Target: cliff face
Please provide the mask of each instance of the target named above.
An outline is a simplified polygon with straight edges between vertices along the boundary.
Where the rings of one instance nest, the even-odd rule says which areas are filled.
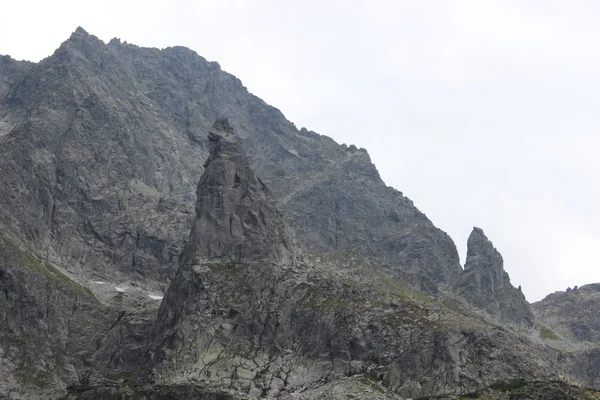
[[[284,398],[326,382],[367,373],[385,396],[418,397],[474,391],[499,379],[515,376],[532,379],[549,379],[557,374],[551,367],[561,354],[557,351],[549,351],[531,342],[522,342],[517,335],[479,321],[473,315],[457,313],[410,288],[360,253],[329,254],[326,258],[301,257],[293,241],[293,233],[282,218],[269,191],[252,172],[237,137],[225,121],[218,121],[209,133],[211,153],[199,182],[195,220],[179,271],[171,283],[158,314],[154,334],[140,374],[140,382],[167,385],[179,382],[203,382],[209,388],[225,387],[251,396]],[[360,382],[342,380],[337,384],[345,390]]]
[[[184,266],[198,258],[226,262],[235,262],[271,259],[278,263],[290,264],[296,260],[296,245],[294,235],[284,222],[283,217],[276,207],[275,202],[264,183],[251,170],[240,140],[231,127],[227,119],[220,119],[213,126],[208,135],[210,156],[204,165],[205,169],[197,188],[196,215],[188,244],[184,252]]]
[[[575,374],[585,378],[589,386],[598,386],[600,382],[600,350],[597,346],[600,342],[600,320],[598,312],[600,305],[600,284],[589,284],[562,292],[556,292],[549,295],[541,301],[532,304],[532,308],[538,321],[541,321],[543,325],[540,334],[549,343],[555,347],[563,346],[574,351],[576,355],[573,369]]]
[[[597,311],[600,309],[600,284],[590,284],[563,292],[556,292],[549,295],[542,300],[533,304],[532,306],[536,316],[542,320],[552,329],[562,337],[577,342],[600,343],[600,316]]]
[[[551,296],[535,306],[536,321],[521,292],[511,285],[501,257],[479,228],[469,237],[467,262],[463,272],[453,241],[399,192],[385,185],[364,149],[349,147],[305,129],[298,130],[280,112],[249,93],[236,78],[186,48],[146,49],[114,40],[106,44],[79,28],[53,55],[36,64],[0,57],[0,244],[0,397],[86,399],[171,398],[243,399],[267,397],[313,399],[345,398],[390,399],[427,396],[455,396],[477,392],[490,398],[503,398],[518,377],[526,393],[580,393],[575,389],[543,380],[561,380],[587,387],[600,385],[599,328],[590,312],[568,310],[595,306],[593,290]],[[545,329],[556,329],[556,341]],[[508,389],[493,384],[507,380]]]
[[[33,63],[22,61],[13,60],[10,56],[0,56],[0,75],[3,79],[0,79],[0,98],[3,98],[14,85],[33,65]],[[0,127],[0,135],[2,135],[3,130],[6,131],[8,127]]]
[[[521,290],[512,286],[509,276],[504,270],[502,257],[480,228],[475,227],[469,237],[467,244],[467,257],[465,266],[457,287],[457,294],[471,305],[485,311],[495,318],[503,322],[532,328],[535,321],[533,313]]]
[[[401,273],[408,273],[416,286],[434,293],[438,286],[448,286],[461,273],[456,250],[450,238],[436,227],[403,196],[383,183],[365,151],[340,146],[331,139],[306,130],[297,130],[280,112],[249,93],[236,78],[187,49],[178,47],[161,50],[141,48],[114,40],[107,45],[79,28],[52,56],[37,64],[0,69],[0,73],[14,82],[0,91],[0,157],[7,162],[0,164],[0,202],[3,216],[36,246],[49,253],[50,260],[74,272],[116,282],[132,280],[143,285],[165,285],[175,273],[183,242],[193,220],[194,187],[210,152],[203,137],[218,117],[227,116],[250,154],[250,164],[270,190],[296,230],[301,247],[312,253],[360,246]]]
[[[27,392],[27,396],[39,395],[42,399],[58,389],[85,381],[86,361],[94,352],[93,341],[99,329],[103,329],[110,317],[108,310],[100,304],[89,291],[63,274],[51,264],[42,262],[20,247],[17,238],[5,231],[0,232],[0,398],[13,398]]]

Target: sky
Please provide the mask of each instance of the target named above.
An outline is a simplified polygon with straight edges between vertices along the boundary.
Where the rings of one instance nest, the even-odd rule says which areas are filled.
[[[504,257],[504,266],[515,286],[521,285],[528,301],[536,301],[557,290],[600,280],[600,170],[600,1],[509,0],[394,0],[318,0],[239,0],[103,1],[99,2],[0,0],[4,17],[0,29],[0,53],[35,62],[51,54],[79,25],[106,42],[113,38],[148,47],[187,46],[239,78],[250,91],[281,110],[295,125],[325,134],[340,142],[366,148],[386,184],[403,192],[437,225],[454,239],[464,264],[467,238],[473,226],[481,227]]]

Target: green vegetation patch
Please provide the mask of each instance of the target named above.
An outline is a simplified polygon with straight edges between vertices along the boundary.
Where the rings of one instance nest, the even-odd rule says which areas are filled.
[[[413,290],[406,285],[395,279],[389,277],[379,272],[375,272],[378,278],[379,283],[387,290],[391,293],[398,296],[402,297],[430,303],[434,301],[429,297],[423,293],[415,290]]]
[[[448,298],[444,300],[443,300],[442,304],[448,309],[455,312],[459,313],[462,312],[461,303],[456,300]]]
[[[338,296],[333,292],[324,292],[317,286],[304,286],[298,287],[305,292],[302,299],[302,303],[309,307],[317,309],[321,312],[328,313],[332,311],[337,311],[348,307],[352,301],[349,299],[346,300]]]
[[[524,380],[520,379],[512,379],[510,380],[497,382],[491,385],[490,384],[490,388],[495,390],[510,391],[521,388],[527,384],[528,383]]]
[[[52,265],[46,262],[45,268],[54,275],[54,277],[61,281],[64,284],[74,290],[84,295],[90,296],[90,297],[94,298],[93,294],[88,288],[81,285],[72,280]]]
[[[46,388],[50,387],[53,383],[52,377],[50,373],[45,371],[37,371],[32,368],[17,368],[14,374],[17,380],[22,384],[29,387]]]
[[[230,279],[233,279],[237,281],[244,281],[244,276],[246,271],[244,269],[244,265],[234,262],[220,263],[204,263],[201,264],[209,268],[212,273],[215,273]]]
[[[584,390],[580,395],[582,399],[587,400],[600,400],[600,392],[597,391],[593,389],[584,389]]]
[[[47,278],[56,279],[60,281],[66,286],[81,294],[88,296],[94,299],[96,298],[89,289],[75,282],[49,263],[43,263],[31,253],[22,250],[4,235],[0,235],[0,244],[7,248],[9,256],[6,261],[13,263],[17,266],[35,271],[44,274]]]
[[[558,340],[560,339],[551,329],[547,328],[542,328],[540,332],[540,337],[545,340]]]
[[[370,372],[362,375],[359,379],[360,382],[371,389],[377,392],[384,394],[386,393],[386,390],[382,386],[380,382],[380,380],[376,374],[372,372]]]

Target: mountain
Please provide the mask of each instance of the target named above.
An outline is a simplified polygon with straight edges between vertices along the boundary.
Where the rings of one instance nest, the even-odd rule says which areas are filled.
[[[503,261],[502,257],[480,228],[475,227],[469,237],[467,244],[467,257],[465,267],[458,284],[457,294],[473,306],[484,310],[503,322],[533,327],[534,323],[534,315],[520,288],[515,289],[510,282],[510,278],[503,268]]]
[[[597,331],[592,312],[568,310],[595,305],[588,290],[567,293],[567,302],[555,294],[531,307],[504,271],[502,257],[479,228],[468,239],[467,262],[463,271],[454,243],[400,192],[384,185],[366,150],[335,143],[332,139],[303,128],[298,130],[282,113],[248,92],[239,80],[187,48],[145,49],[114,39],[106,44],[79,27],[52,55],[36,64],[0,57],[0,381],[0,398],[63,398],[67,399],[172,398],[240,399],[245,398],[369,398],[390,399],[427,396],[486,396],[497,399],[512,391],[535,395],[593,396],[600,367]]]
[[[338,145],[331,139],[305,130],[298,131],[280,112],[249,93],[236,78],[187,49],[178,47],[161,50],[140,48],[114,40],[107,45],[79,28],[52,56],[31,67],[13,84],[1,101],[0,124],[13,128],[2,136],[2,186],[0,194],[4,217],[53,260],[71,271],[113,281],[138,281],[147,284],[167,282],[174,275],[182,243],[193,216],[194,185],[209,152],[203,137],[217,117],[228,116],[252,156],[251,165],[273,191],[307,251],[315,253],[361,245],[382,260],[413,276],[414,283],[434,293],[438,286],[449,286],[461,273],[454,243],[399,193],[382,182],[366,151]]]
[[[600,284],[592,284],[573,288],[563,292],[556,292],[547,296],[545,299],[533,304],[533,308],[539,318],[543,320],[549,327],[559,333],[562,337],[577,341],[581,341],[589,343],[598,343],[600,340],[600,319],[597,312],[600,308]]]

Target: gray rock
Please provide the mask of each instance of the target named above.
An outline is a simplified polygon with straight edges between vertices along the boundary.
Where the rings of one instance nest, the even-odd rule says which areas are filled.
[[[597,313],[600,308],[600,284],[589,284],[567,292],[556,292],[549,295],[541,301],[532,304],[532,306],[537,318],[561,337],[577,343],[592,343],[596,344],[600,343],[600,315]]]
[[[466,268],[462,273],[453,241],[399,192],[385,185],[364,149],[336,144],[332,139],[304,129],[299,131],[280,112],[249,93],[238,79],[186,48],[148,49],[113,40],[106,44],[79,28],[52,56],[35,64],[0,58],[0,282],[0,397],[21,398],[206,398],[245,399],[269,396],[283,399],[448,397],[481,390],[491,396],[496,380],[562,380],[574,384],[599,387],[600,358],[592,315],[584,312],[574,326],[566,317],[569,301],[541,307],[537,317],[579,347],[537,337],[537,332],[502,327],[511,323],[530,328],[533,318],[521,292],[511,286],[500,256],[481,232],[473,232]],[[132,290],[118,293],[95,286],[100,280],[115,286],[124,281]],[[157,303],[146,295],[160,292],[169,287],[156,317]],[[468,305],[456,303],[448,289],[455,288]],[[589,297],[584,287],[564,295]],[[480,308],[496,318],[494,322],[472,310]],[[155,383],[148,386],[130,385],[134,382]]]
[[[218,119],[208,134],[210,155],[204,165],[204,171],[197,188],[196,217],[193,224],[189,242],[183,254],[183,264],[193,264],[197,258],[221,262],[262,261],[270,258],[279,263],[289,264],[296,260],[296,245],[294,235],[284,222],[281,213],[277,210],[275,202],[264,183],[251,170],[240,140],[231,127],[226,119]]]
[[[72,390],[59,400],[133,400],[137,399],[152,400],[169,400],[188,399],[211,400],[242,400],[242,398],[235,396],[224,391],[219,391],[205,390],[195,385],[183,384],[166,387],[143,387],[137,386],[129,387],[99,386],[82,389]]]
[[[84,383],[90,370],[89,359],[95,351],[94,342],[110,317],[110,312],[95,299],[91,292],[71,279],[50,263],[43,262],[30,254],[14,236],[5,230],[0,231],[0,398],[51,398],[61,392],[66,386]]]
[[[163,50],[142,48],[114,40],[107,45],[79,28],[52,56],[34,65],[0,69],[0,79],[14,80],[0,100],[0,123],[6,134],[0,141],[0,202],[3,216],[38,250],[69,271],[104,280],[132,280],[151,289],[166,285],[175,273],[183,245],[193,219],[194,188],[209,153],[204,136],[218,117],[227,116],[250,154],[250,164],[273,192],[274,197],[297,231],[299,244],[311,254],[360,246],[415,286],[431,293],[454,282],[461,273],[454,242],[428,220],[404,195],[384,185],[365,150],[340,146],[329,138],[307,130],[299,131],[280,112],[248,92],[238,79],[189,50],[178,46]]]
[[[142,365],[139,382],[171,386],[179,382],[195,382],[210,388],[228,387],[241,395],[288,398],[290,394],[312,389],[305,398],[334,397],[349,390],[342,378],[363,375],[368,390],[355,393],[361,398],[375,398],[369,391],[379,390],[384,398],[452,395],[480,390],[501,378],[556,379],[563,370],[554,368],[561,355],[560,351],[547,349],[504,329],[488,325],[472,317],[455,313],[422,294],[417,293],[359,253],[334,253],[318,258],[297,258],[285,222],[273,206],[271,195],[252,173],[238,141],[225,122],[219,121],[210,133],[211,155],[199,183],[195,221],[180,269],[171,283],[158,314],[152,342]],[[233,234],[231,221],[244,221],[246,214],[266,209],[261,225],[247,232],[242,228]],[[282,242],[287,250],[282,257]],[[245,188],[254,194],[247,197]]]
[[[511,284],[509,276],[504,270],[502,257],[480,228],[475,227],[469,237],[467,244],[467,258],[463,273],[457,286],[457,294],[471,305],[483,310],[503,322],[531,328],[535,322],[533,313],[522,292]]]

